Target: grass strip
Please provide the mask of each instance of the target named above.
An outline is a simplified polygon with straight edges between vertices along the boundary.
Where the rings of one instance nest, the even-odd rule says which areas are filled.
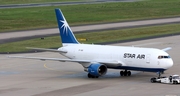
[[[121,40],[126,40],[136,38],[143,38],[151,36],[156,36],[165,34],[169,34],[180,33],[180,24],[172,24],[168,25],[158,26],[149,27],[135,28],[120,30],[115,30],[98,32],[86,33],[79,34],[75,34],[75,36],[79,39],[87,39],[87,41],[79,41],[82,43],[99,43],[116,41]],[[0,50],[1,54],[3,52],[24,52],[29,50],[24,47],[32,47],[49,48],[57,48],[61,46],[60,36],[54,36],[52,37],[47,37],[44,39],[37,38],[37,39],[28,40],[16,42],[11,43],[3,44],[0,45]]]
[[[21,4],[34,3],[40,3],[53,2],[60,2],[67,1],[65,2],[70,1],[83,1],[81,0],[0,0],[1,4],[0,2],[0,5],[9,4]]]
[[[149,0],[147,1],[129,2],[111,3],[93,4],[77,5],[57,6],[43,7],[23,8],[22,8],[0,9],[0,32],[10,31],[17,30],[23,30],[40,28],[44,28],[57,27],[57,23],[56,21],[54,9],[57,8],[61,8],[62,11],[70,25],[92,24],[97,23],[111,22],[115,22],[127,20],[133,20],[142,19],[157,18],[175,16],[180,16],[180,10],[179,3],[180,5],[180,0]]]

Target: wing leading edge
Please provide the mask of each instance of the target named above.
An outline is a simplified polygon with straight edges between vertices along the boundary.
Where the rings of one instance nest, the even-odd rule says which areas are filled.
[[[38,57],[32,57],[18,56],[7,56],[10,58],[16,58],[29,59],[33,59],[45,61],[46,60],[56,61],[67,62],[73,62],[82,63],[80,64],[85,63],[91,63],[96,62],[110,66],[120,66],[124,65],[124,63],[120,61],[112,61],[106,60],[108,61],[100,60],[94,60],[96,61],[88,60],[84,60],[74,59],[70,59],[56,58],[52,58]]]

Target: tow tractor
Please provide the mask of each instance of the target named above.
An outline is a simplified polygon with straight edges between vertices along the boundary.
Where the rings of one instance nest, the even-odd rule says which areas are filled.
[[[156,77],[158,78],[154,77],[150,79],[152,80],[149,80],[153,83],[161,83],[174,84],[180,84],[180,76],[178,75],[171,75],[168,77]]]

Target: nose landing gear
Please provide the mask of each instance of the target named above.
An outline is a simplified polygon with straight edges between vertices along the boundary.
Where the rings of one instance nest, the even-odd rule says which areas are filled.
[[[124,70],[126,71],[120,71],[120,76],[131,76],[131,71],[130,71]]]
[[[161,74],[164,74],[164,71],[160,71],[162,72],[157,72],[158,76],[158,78],[161,78]]]

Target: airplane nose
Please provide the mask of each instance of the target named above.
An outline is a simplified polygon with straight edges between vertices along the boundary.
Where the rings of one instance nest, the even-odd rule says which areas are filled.
[[[173,66],[173,60],[171,59],[170,58],[167,62],[167,68],[169,68]]]

